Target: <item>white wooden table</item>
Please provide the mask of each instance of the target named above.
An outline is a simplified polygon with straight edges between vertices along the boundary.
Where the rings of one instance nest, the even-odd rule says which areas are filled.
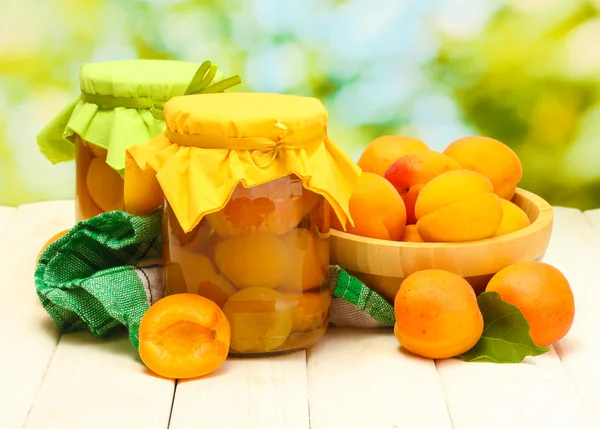
[[[558,267],[570,280],[576,298],[576,317],[571,332],[546,354],[517,364],[465,363],[455,359],[432,361],[401,352],[391,330],[331,329],[324,339],[311,350],[276,358],[229,360],[212,375],[204,379],[181,382],[150,376],[124,334],[101,341],[84,332],[60,336],[35,295],[33,280],[34,263],[39,249],[53,234],[72,225],[73,201],[55,201],[0,209],[0,339],[0,429],[33,428],[86,429],[90,428],[197,429],[337,429],[430,428],[435,429],[600,428],[600,210],[586,212],[556,207],[554,231],[545,261]]]

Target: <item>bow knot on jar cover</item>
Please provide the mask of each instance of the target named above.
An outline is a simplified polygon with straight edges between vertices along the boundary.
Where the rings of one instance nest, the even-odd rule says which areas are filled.
[[[83,64],[79,74],[80,94],[41,130],[37,137],[38,149],[53,163],[67,162],[76,159],[76,220],[83,220],[103,212],[123,209],[123,175],[125,164],[125,148],[147,141],[165,129],[163,111],[164,104],[172,97],[188,94],[220,92],[240,83],[239,75],[224,79],[216,64],[206,61],[202,63],[162,60],[123,60]]]
[[[291,95],[258,93],[223,93],[175,97],[163,106],[167,130],[145,143],[128,148],[128,161],[125,173],[125,183],[143,182],[143,175],[153,174],[163,194],[163,259],[167,294],[183,292],[202,294],[222,307],[232,326],[231,354],[269,354],[305,348],[317,341],[326,331],[331,296],[328,286],[329,264],[329,224],[331,216],[336,216],[343,225],[352,224],[348,202],[360,176],[360,170],[327,135],[327,111],[318,99]],[[149,211],[157,207],[148,206],[135,195],[126,195],[125,204],[134,212]]]

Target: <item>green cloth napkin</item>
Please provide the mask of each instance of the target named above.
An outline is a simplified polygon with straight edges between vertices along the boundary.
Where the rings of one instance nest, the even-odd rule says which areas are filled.
[[[167,60],[145,60],[139,59],[84,64],[80,71],[80,95],[70,103],[39,132],[36,138],[38,146],[43,155],[53,163],[66,162],[74,159],[75,134],[84,140],[107,150],[107,164],[122,174],[124,169],[126,147],[148,141],[165,129],[162,106],[172,97],[195,93],[218,92],[240,83],[239,75],[223,80],[223,74],[217,71],[217,65],[210,62],[199,63]]]
[[[146,217],[137,217],[118,211],[101,214],[93,218],[77,223],[68,233],[51,244],[41,255],[34,276],[36,289],[39,299],[62,334],[86,329],[97,337],[102,337],[118,326],[128,327],[131,343],[137,348],[139,325],[142,316],[151,305],[162,297],[162,276],[159,271],[161,254],[161,223],[160,210]]]
[[[116,327],[124,326],[128,329],[131,342],[137,350],[139,343],[139,325],[142,317],[149,307],[164,295],[161,261],[161,214],[159,209],[147,216],[140,217],[119,211],[104,213],[90,219],[79,222],[65,235],[50,245],[42,254],[34,275],[38,298],[62,334],[86,329],[97,337],[103,337]],[[383,298],[338,266],[330,266],[330,287],[333,296],[330,314],[330,323],[335,326],[376,327],[392,327],[395,321],[393,307]]]

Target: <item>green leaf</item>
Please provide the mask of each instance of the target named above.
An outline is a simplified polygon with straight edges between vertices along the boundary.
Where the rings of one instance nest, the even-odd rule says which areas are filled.
[[[458,357],[466,362],[485,361],[499,363],[519,363],[527,356],[537,356],[549,351],[549,348],[537,346],[530,337],[530,328],[527,321],[519,309],[515,306],[502,300],[497,292],[484,292],[478,296],[477,301],[483,316],[484,328],[481,338],[473,348]]]

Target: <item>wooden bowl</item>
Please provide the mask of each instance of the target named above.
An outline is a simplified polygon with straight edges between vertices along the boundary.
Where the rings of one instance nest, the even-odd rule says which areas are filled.
[[[330,237],[331,263],[340,266],[392,303],[404,277],[417,271],[434,268],[447,270],[463,276],[473,287],[477,293],[483,291],[491,277],[506,266],[519,262],[541,260],[545,253],[551,236],[553,220],[553,211],[551,206],[539,196],[518,188],[512,201],[528,215],[531,223],[527,228],[501,236],[475,241],[452,243],[419,243],[390,241],[363,237],[332,229]]]

